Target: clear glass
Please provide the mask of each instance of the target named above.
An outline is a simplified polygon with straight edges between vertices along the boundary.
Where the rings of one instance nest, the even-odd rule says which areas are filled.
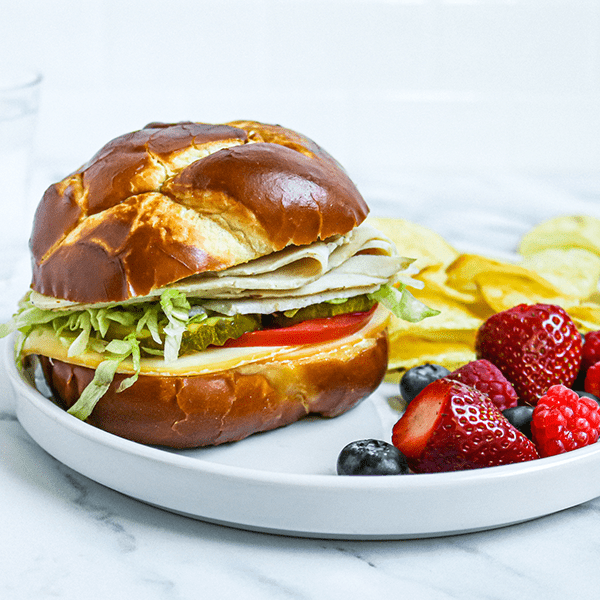
[[[5,283],[12,276],[20,257],[26,250],[32,215],[28,196],[30,187],[35,133],[39,108],[40,88],[42,80],[41,74],[33,70],[6,65],[0,65],[0,283]]]

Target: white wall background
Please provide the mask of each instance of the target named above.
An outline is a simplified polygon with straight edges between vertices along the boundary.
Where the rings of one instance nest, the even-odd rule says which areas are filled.
[[[449,171],[592,172],[600,165],[600,0],[143,0],[0,0],[0,61],[20,60],[40,67],[45,76],[38,144],[39,157],[75,168],[112,137],[155,120],[194,120],[214,122],[245,117],[280,123],[308,134],[335,155],[358,181],[392,177],[394,173],[425,170]]]

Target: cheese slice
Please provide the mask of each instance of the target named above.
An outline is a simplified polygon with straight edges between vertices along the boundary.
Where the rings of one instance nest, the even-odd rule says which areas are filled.
[[[223,371],[244,365],[266,361],[295,361],[321,354],[335,353],[338,357],[340,350],[350,355],[363,349],[372,343],[372,339],[387,327],[389,319],[389,311],[380,305],[370,319],[358,332],[340,339],[328,342],[298,346],[251,347],[241,348],[212,348],[196,353],[179,357],[176,361],[168,363],[161,358],[154,357],[141,359],[141,374],[165,376],[191,376]],[[64,345],[55,335],[51,327],[41,326],[30,333],[24,343],[22,356],[38,354],[68,363],[95,369],[106,357],[100,353],[88,351],[76,356],[67,356],[68,345]],[[130,358],[120,364],[117,372],[128,374],[135,372]]]

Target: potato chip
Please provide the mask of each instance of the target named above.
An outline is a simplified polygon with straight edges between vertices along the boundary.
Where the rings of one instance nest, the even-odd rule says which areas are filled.
[[[580,305],[570,307],[566,309],[570,317],[572,318],[580,333],[586,334],[590,331],[596,331],[600,330],[600,305],[593,303],[585,303]]]
[[[577,299],[567,297],[557,288],[532,272],[524,270],[522,274],[511,272],[494,272],[480,274],[477,278],[477,284],[485,301],[494,312],[500,312],[521,304],[533,304],[537,303],[554,304],[566,308],[578,302]]]
[[[442,264],[427,266],[418,273],[414,278],[423,282],[425,286],[424,290],[420,294],[426,294],[430,297],[438,296],[442,298],[448,298],[466,304],[471,304],[477,302],[478,296],[476,289],[473,293],[465,292],[448,285],[448,279],[446,267]],[[427,302],[422,297],[422,302]]]
[[[516,264],[508,263],[487,258],[478,255],[466,254],[458,257],[448,268],[448,283],[464,291],[471,291],[476,287],[485,302],[493,312],[499,312],[522,303],[532,304],[540,302],[559,305],[565,307],[571,306],[578,303],[579,297],[566,294],[563,290],[532,270]],[[571,282],[565,278],[565,285]]]
[[[591,303],[600,304],[600,291],[596,291],[590,295],[586,300],[587,302]]]
[[[582,300],[588,298],[597,291],[598,283],[600,276],[600,256],[582,248],[549,248],[526,256],[520,264],[521,266],[534,271],[561,291],[567,297],[577,298]]]
[[[447,282],[449,286],[464,293],[469,293],[476,296],[477,290],[476,278],[480,273],[493,272],[502,272],[510,266],[507,263],[495,260],[478,255],[472,254],[461,254],[447,267]]]
[[[414,266],[418,272],[426,266],[440,263],[446,265],[451,263],[459,253],[441,236],[427,227],[402,219],[378,217],[369,217],[366,222],[388,236],[394,243],[402,256],[416,259]]]
[[[427,300],[430,306],[436,307],[441,313],[417,323],[408,323],[393,317],[388,330],[390,343],[389,370],[403,370],[427,362],[432,362],[451,368],[473,359],[474,355],[474,339],[483,319],[469,309],[468,305],[440,295],[433,301],[434,294],[430,294]],[[422,292],[418,298],[423,299]]]
[[[482,323],[483,319],[478,318],[467,311],[453,310],[446,306],[439,315],[425,319],[426,320],[416,323],[408,323],[394,317],[393,316],[388,327],[388,332],[390,339],[394,340],[402,336],[418,335],[432,337],[438,335],[443,337],[450,332],[463,330],[476,331]]]
[[[543,222],[532,229],[522,238],[519,248],[520,255],[526,256],[550,248],[582,248],[594,253],[600,255],[600,219],[589,216],[560,216]]]
[[[441,365],[452,370],[465,363],[475,359],[474,344],[475,331],[450,330],[444,334],[437,332],[430,336],[412,335],[404,335],[393,339],[390,345],[390,352],[388,370],[405,370],[428,362]]]

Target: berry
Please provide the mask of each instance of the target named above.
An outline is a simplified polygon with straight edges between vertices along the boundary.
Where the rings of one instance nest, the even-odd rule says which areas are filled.
[[[595,396],[600,396],[600,362],[597,362],[588,368],[585,376],[584,387],[585,392],[592,394]]]
[[[586,397],[581,397],[575,392],[562,385],[556,385],[551,387],[539,401],[533,412],[532,425],[532,436],[541,457],[550,456],[566,452],[595,443],[598,439],[600,423],[600,406],[593,400]]]
[[[493,466],[525,461],[538,458],[538,454],[532,442],[509,423],[496,406],[481,392],[458,381],[443,378],[432,383],[409,404],[406,411],[393,428],[392,443],[406,456],[409,467],[416,473],[453,471]]]
[[[577,376],[581,362],[582,339],[569,315],[559,306],[544,304],[527,305],[522,304],[492,316],[483,323],[477,332],[475,346],[477,357],[486,359],[498,367],[513,386],[521,402],[535,405],[551,386],[557,384],[572,385]]]
[[[517,395],[512,385],[495,365],[484,359],[470,362],[449,374],[447,378],[463,382],[467,385],[474,387],[488,396],[492,401],[501,411],[517,405],[518,401]]]
[[[581,367],[582,371],[586,371],[594,364],[600,361],[600,331],[592,331],[585,334],[582,350],[582,360]]]
[[[532,435],[531,432],[531,423],[534,407],[526,405],[511,407],[502,411],[502,413],[507,420],[517,429],[531,440]]]
[[[586,397],[592,399],[598,403],[600,404],[600,398],[597,396],[591,393],[577,390],[576,393],[581,397]]]
[[[400,394],[405,401],[409,403],[428,385],[434,381],[449,374],[449,370],[442,366],[428,363],[407,370],[403,375],[400,382]]]
[[[352,442],[345,446],[340,453],[337,462],[337,475],[389,475],[406,474],[409,470],[406,460],[399,450],[392,445],[384,441],[373,439],[366,439]]]

